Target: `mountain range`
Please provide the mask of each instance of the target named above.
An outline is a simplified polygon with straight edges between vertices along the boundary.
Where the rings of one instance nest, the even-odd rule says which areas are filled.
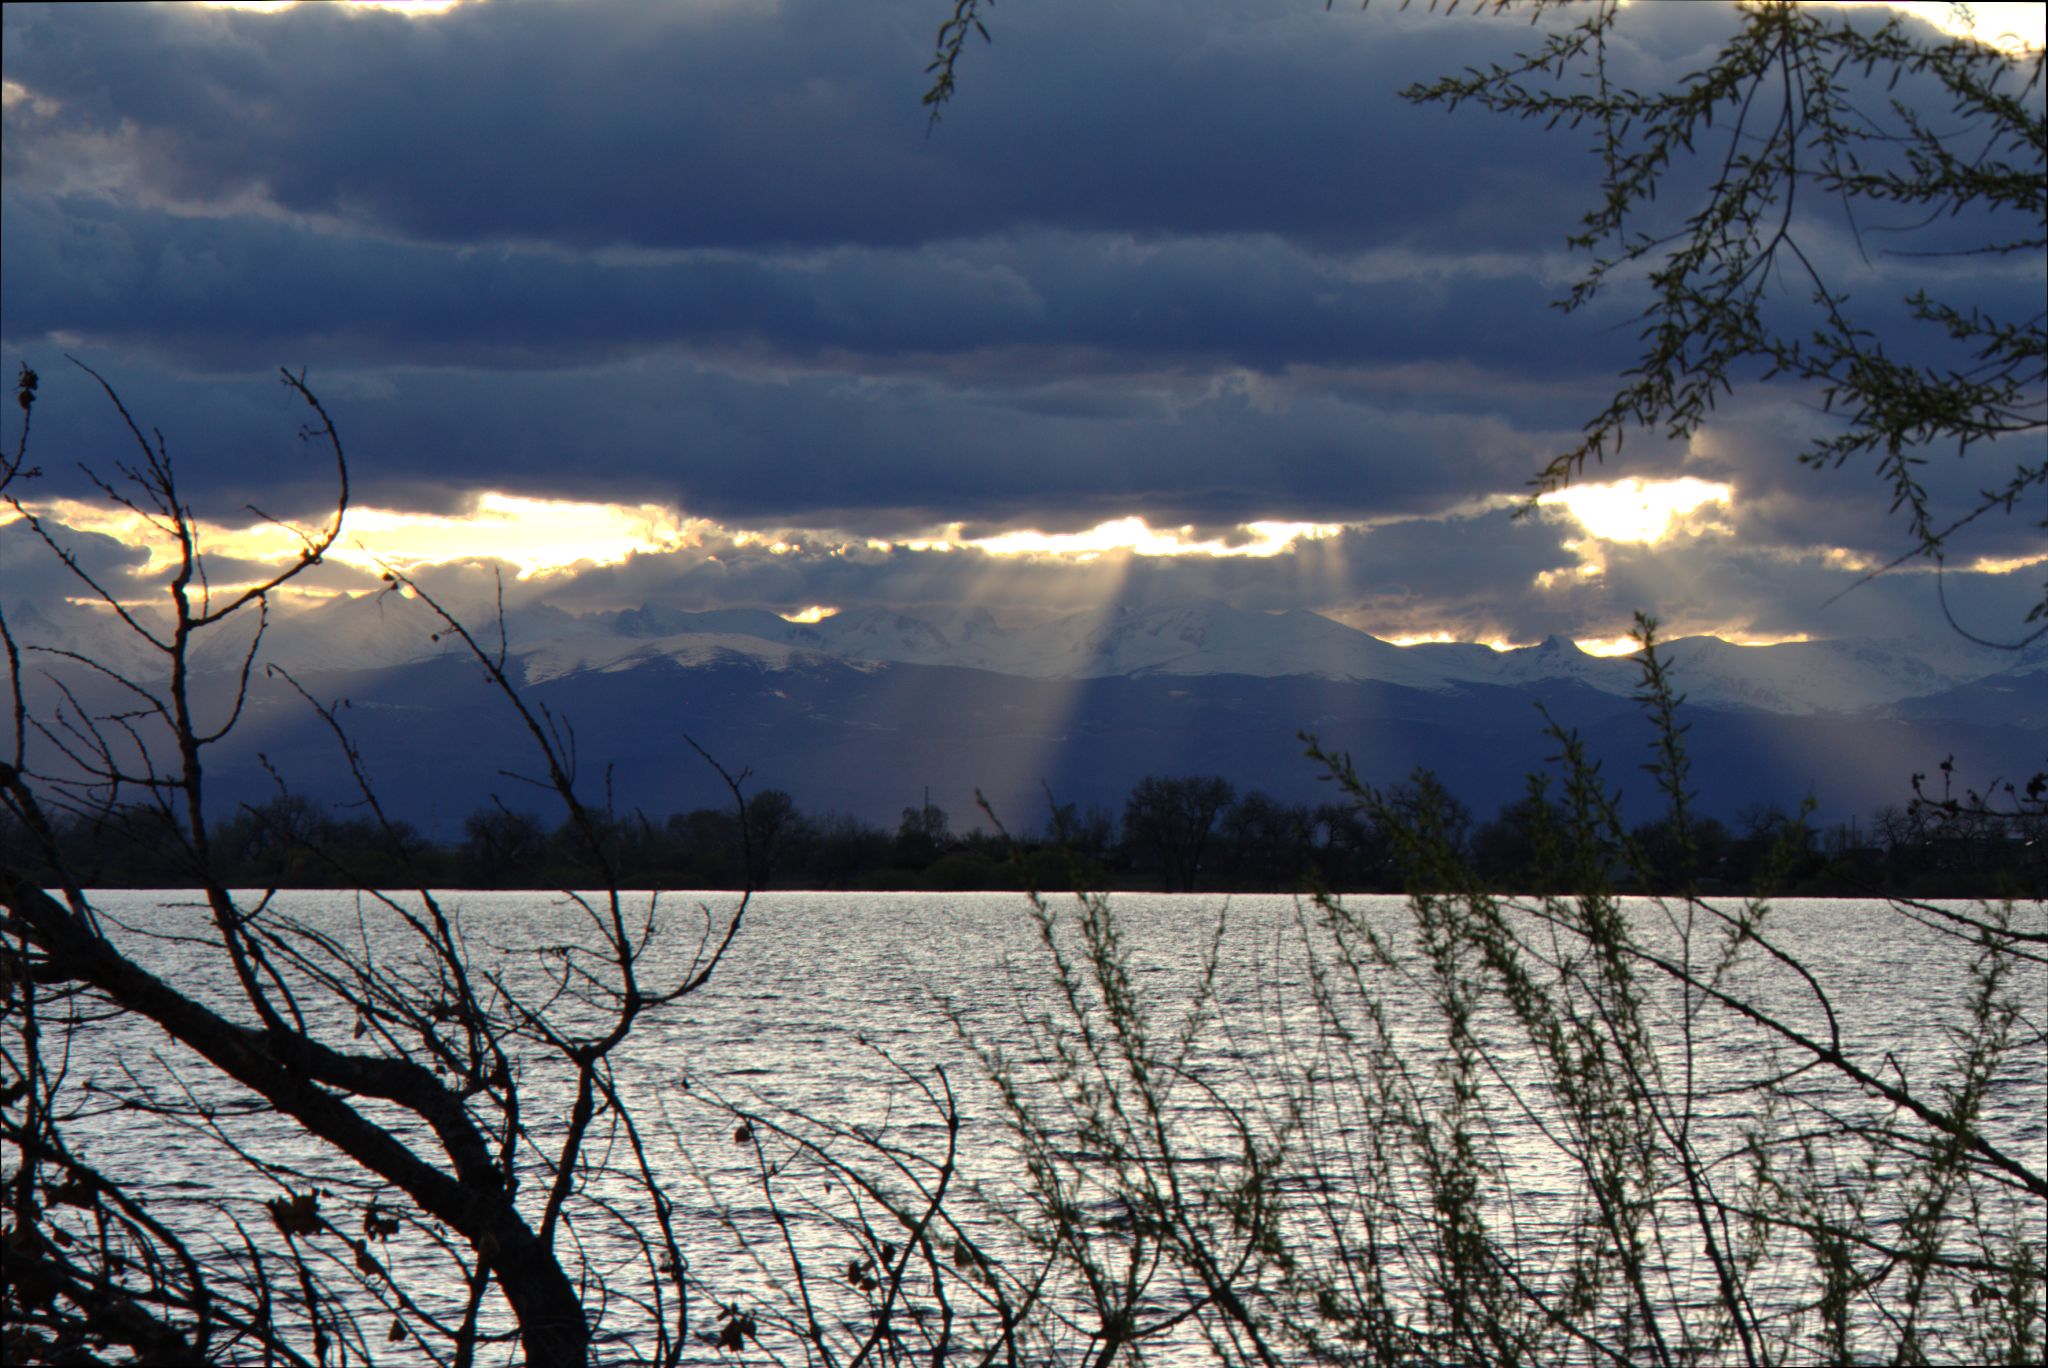
[[[1210,602],[1155,608],[1116,607],[1015,619],[983,609],[855,609],[806,623],[755,610],[680,611],[655,605],[584,615],[533,605],[506,617],[507,661],[531,698],[574,725],[587,780],[608,777],[617,804],[657,814],[719,801],[722,784],[690,747],[693,740],[756,784],[785,788],[808,810],[840,809],[888,823],[926,791],[968,825],[978,790],[1012,823],[1031,825],[1052,797],[1114,809],[1145,774],[1211,773],[1300,802],[1332,796],[1300,754],[1303,731],[1352,756],[1368,781],[1392,782],[1425,765],[1483,815],[1523,792],[1524,776],[1555,754],[1543,717],[1573,728],[1646,813],[1655,793],[1638,772],[1651,733],[1636,704],[1638,661],[1590,655],[1561,637],[1511,651],[1455,642],[1397,646],[1310,611],[1266,613]],[[1810,795],[1831,821],[1909,797],[1909,780],[1953,755],[1963,779],[2021,778],[2048,767],[2048,646],[1997,652],[1962,640],[1816,641],[1751,647],[1695,636],[1662,648],[1685,704],[1701,807],[1729,818],[1750,805],[1794,806]],[[344,715],[385,795],[404,816],[442,834],[492,794],[539,809],[503,771],[520,768],[523,742],[507,711],[486,694],[464,649],[416,599],[344,597],[276,619],[264,649],[316,696],[349,701]],[[326,730],[280,681],[266,679],[216,765],[215,792],[230,802],[276,791],[257,755],[309,794],[334,803],[348,798]],[[66,647],[143,672],[149,665],[100,620],[55,622],[11,609],[18,636],[62,634]],[[220,691],[240,658],[239,642],[215,642],[203,661]]]

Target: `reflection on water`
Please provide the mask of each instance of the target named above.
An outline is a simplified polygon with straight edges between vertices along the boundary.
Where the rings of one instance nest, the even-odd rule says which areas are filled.
[[[1019,895],[769,893],[754,897],[743,932],[706,989],[646,1018],[617,1063],[621,1088],[641,1117],[662,1190],[674,1201],[691,1270],[705,1288],[736,1293],[774,1276],[747,1255],[724,1223],[759,1241],[779,1238],[752,1147],[733,1143],[732,1118],[713,1098],[772,1115],[804,1115],[937,1149],[945,1130],[906,1082],[944,1076],[961,1099],[963,1173],[997,1198],[1018,1176],[997,1101],[963,1034],[1029,1068],[1046,1041],[1025,1026],[1056,1004],[1048,960]],[[1214,1023],[1193,1054],[1194,1071],[1219,1081],[1264,1079],[1236,1097],[1272,1102],[1293,1077],[1311,1074],[1318,1032],[1301,949],[1329,944],[1293,898],[1124,895],[1115,898],[1136,984],[1169,1028],[1200,980],[1220,915]],[[1779,903],[1769,924],[1775,944],[1825,982],[1844,1043],[1906,1080],[1933,1080],[1950,1065],[1953,1026],[1968,992],[1969,946],[1904,920],[1882,903],[1829,900]],[[201,1081],[191,1100],[217,1112],[171,1132],[118,1107],[88,1110],[75,1135],[113,1173],[140,1174],[169,1209],[196,1196],[235,1193],[251,1203],[337,1175],[335,1160],[273,1114],[226,1115]],[[1699,1134],[1736,1145],[1754,1097],[1723,1085],[1757,1078],[1766,1067],[1757,1032],[1723,1013],[1684,1014],[1675,998],[1659,1004],[1660,1045],[1694,1073]],[[233,1010],[229,968],[205,947],[203,911],[177,895],[124,891],[99,898],[139,957],[181,988]],[[576,935],[580,911],[553,894],[451,893],[473,957],[530,986],[546,971],[546,948]],[[71,1066],[77,1088],[149,1088],[164,1096],[203,1074],[139,1024],[114,1019],[79,1033]],[[1518,1126],[1512,1115],[1493,1135],[1515,1180],[1502,1202],[1526,1226],[1524,1249],[1542,1253],[1555,1214],[1546,1208],[1579,1177],[1533,1121]],[[2036,1016],[2033,1044],[2014,1053],[1992,1093],[1983,1132],[2039,1171],[2048,1165],[2048,1084]],[[672,978],[732,909],[730,894],[663,894],[649,977]],[[390,915],[346,893],[281,893],[276,908],[380,955]],[[1768,1010],[1819,1031],[1824,1013],[1801,977],[1754,953],[1734,982]],[[523,1064],[532,1142],[544,1148],[560,1134],[560,1072],[539,1056]],[[1420,1050],[1441,1043],[1428,1000],[1387,978],[1388,1030]],[[849,1250],[824,1211],[797,1204],[791,1231],[822,1267],[844,1267]],[[1182,1150],[1227,1156],[1235,1139],[1222,1112],[1194,1105],[1177,1115]],[[1515,1057],[1505,1012],[1478,1028],[1507,1047],[1500,1087],[1532,1086],[1537,1061]],[[225,1159],[208,1126],[221,1125],[274,1166],[268,1173]],[[1349,904],[1396,936],[1406,923],[1399,900],[1359,898]],[[1646,902],[1631,904],[1645,940],[1675,946],[1677,930]],[[594,1265],[638,1258],[626,1212]],[[324,1027],[346,1049],[352,1018],[347,1003],[328,1003]],[[432,1251],[402,1238],[390,1247],[395,1267]],[[2040,1007],[2048,986],[2037,964],[2022,1000]]]

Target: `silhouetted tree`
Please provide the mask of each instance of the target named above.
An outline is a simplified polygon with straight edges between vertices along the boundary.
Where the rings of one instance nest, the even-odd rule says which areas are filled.
[[[927,801],[921,805],[904,808],[894,844],[892,858],[899,867],[914,871],[926,869],[937,860],[950,841],[950,823],[948,815],[943,809]]]
[[[313,415],[305,437],[331,458],[338,489],[330,517],[301,535],[301,556],[252,587],[214,593],[198,529],[161,434],[148,435],[101,381],[137,452],[102,488],[172,537],[180,556],[167,585],[168,628],[137,616],[69,556],[23,497],[27,432],[0,475],[15,534],[39,538],[163,666],[160,675],[92,668],[119,684],[119,705],[95,708],[62,681],[23,668],[34,652],[0,619],[13,718],[0,767],[0,802],[37,847],[39,869],[0,865],[5,949],[0,1146],[6,1157],[5,1356],[9,1362],[320,1362],[370,1359],[372,1335],[434,1361],[469,1365],[502,1311],[529,1365],[584,1365],[601,1319],[629,1320],[651,1358],[674,1363],[689,1349],[686,1272],[666,1197],[656,1188],[610,1060],[647,1016],[704,986],[742,924],[745,900],[657,971],[644,957],[658,934],[651,901],[635,908],[620,892],[607,838],[609,816],[583,803],[559,731],[518,697],[503,661],[399,571],[385,574],[394,591],[418,595],[463,646],[533,742],[545,789],[561,804],[602,889],[535,979],[472,962],[456,914],[424,883],[405,901],[361,887],[380,935],[336,936],[232,890],[236,863],[264,869],[321,853],[326,819],[288,794],[216,827],[204,802],[209,753],[245,713],[271,597],[323,557],[339,535],[348,504],[347,464],[336,427],[304,381],[286,372],[283,382]],[[117,939],[68,860],[60,825],[139,814],[175,836],[207,921],[180,941],[223,992],[160,976],[133,934]],[[261,1206],[222,1187],[153,1204],[147,1163],[115,1171],[81,1156],[73,1142],[81,1086],[123,1113],[135,1146],[154,1136],[211,1137],[222,1165],[245,1164],[277,1195]],[[252,620],[235,696],[221,716],[203,716],[192,682],[195,651],[226,624]],[[71,1065],[114,1018],[174,1069],[167,1086],[134,1069],[77,1081]],[[408,834],[386,818],[333,708],[306,699],[337,737],[336,764],[355,776],[367,818],[399,848]],[[468,830],[480,858],[523,851],[535,833],[529,822],[483,815]],[[627,1289],[612,1253],[593,1266],[591,1252],[611,1241],[641,1252],[642,1275]],[[20,406],[30,411],[38,379],[24,368]],[[260,1133],[232,1123],[253,1110],[266,1118]],[[544,1092],[531,1079],[552,1071],[565,1090]],[[310,1146],[326,1179],[303,1178]],[[433,1309],[452,1288],[463,1306]],[[630,1219],[615,1204],[635,1191]]]
[[[494,805],[471,813],[463,823],[464,839],[457,856],[457,869],[465,885],[478,888],[538,887],[544,875],[548,849],[548,835],[541,823],[533,814]]]
[[[1395,887],[1396,881],[1385,836],[1373,823],[1370,816],[1351,803],[1318,803],[1311,815],[1316,846],[1316,858],[1323,884],[1330,888],[1383,890]]]
[[[1093,804],[1084,812],[1075,803],[1054,804],[1044,836],[1045,841],[1063,845],[1085,858],[1099,860],[1107,858],[1116,837],[1117,820],[1109,809]]]
[[[1737,857],[1736,842],[1724,824],[1708,816],[1688,819],[1683,836],[1669,817],[1637,826],[1629,833],[1639,850],[1638,862],[1647,891],[1662,893],[1682,892],[1725,880]]]
[[[1300,887],[1312,862],[1312,818],[1307,806],[1281,803],[1256,790],[1243,796],[1222,814],[1217,832],[1227,886],[1248,891],[1294,891]]]
[[[807,867],[816,888],[843,888],[857,886],[866,872],[883,867],[889,862],[893,839],[885,830],[841,812],[813,824],[810,842],[810,862]]]
[[[769,880],[777,870],[792,862],[805,840],[807,824],[790,794],[780,789],[763,789],[748,797],[745,809],[750,860],[761,881]]]
[[[1133,860],[1158,869],[1167,891],[1190,891],[1196,886],[1217,820],[1234,798],[1234,787],[1222,777],[1148,777],[1135,786],[1127,801],[1122,820],[1123,837]]]
[[[1480,825],[1471,836],[1472,866],[1495,888],[1505,892],[1548,893],[1559,891],[1563,872],[1558,866],[1558,852],[1564,839],[1562,815],[1553,802],[1540,795],[1532,795],[1505,806],[1492,820]]]

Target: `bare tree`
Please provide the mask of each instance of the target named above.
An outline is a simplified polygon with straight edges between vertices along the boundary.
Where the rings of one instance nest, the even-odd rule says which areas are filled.
[[[1221,777],[1147,777],[1134,786],[1122,817],[1124,840],[1137,857],[1157,862],[1169,891],[1191,891],[1202,872],[1216,823],[1235,796],[1233,787]]]
[[[99,380],[139,454],[94,484],[176,547],[165,626],[91,574],[25,501],[27,428],[0,481],[12,513],[159,662],[150,674],[20,642],[0,619],[12,697],[9,756],[0,765],[0,799],[42,848],[43,869],[0,868],[6,938],[7,1358],[22,1362],[122,1344],[146,1361],[257,1357],[319,1363],[335,1349],[368,1358],[371,1340],[414,1341],[436,1361],[467,1365],[490,1340],[514,1334],[529,1364],[584,1364],[596,1334],[636,1333],[649,1359],[678,1362],[688,1333],[683,1257],[612,1062],[641,1021],[708,983],[743,922],[747,900],[698,922],[692,949],[650,974],[650,950],[676,930],[653,894],[631,899],[618,888],[600,814],[580,797],[572,732],[520,698],[501,641],[490,648],[404,573],[386,572],[389,591],[417,596],[468,650],[488,686],[526,727],[539,773],[600,874],[601,893],[575,897],[576,926],[536,972],[519,974],[474,952],[460,914],[426,886],[405,897],[364,888],[369,908],[352,928],[318,924],[222,886],[206,798],[208,756],[237,725],[265,668],[260,650],[273,598],[333,547],[348,508],[348,462],[334,422],[300,375],[282,381],[313,415],[301,436],[334,465],[333,508],[287,567],[232,593],[210,589],[198,521],[179,488],[167,441],[139,425],[107,382]],[[69,874],[53,834],[60,815],[134,821],[142,812],[176,832],[185,875],[204,901],[203,955],[229,970],[233,989],[213,1000],[152,969],[150,928],[120,928]],[[265,1230],[225,1196],[182,1225],[153,1215],[143,1165],[82,1157],[73,1125],[111,1096],[140,1129],[127,1143],[195,1129],[276,1186]],[[136,1070],[82,1098],[67,1065],[112,1029],[172,1063],[161,1078]],[[253,618],[222,716],[209,713],[193,678],[200,645]],[[401,843],[334,711],[272,666],[267,671],[326,719],[372,821]],[[606,1226],[624,1232],[644,1267],[593,1296],[592,1246]],[[238,1123],[253,1108],[289,1119],[285,1153]],[[17,393],[29,417],[38,378],[24,369]]]
[[[334,547],[348,510],[347,460],[337,428],[301,375],[282,382],[314,415],[301,437],[334,462],[334,505],[287,568],[229,594],[210,589],[198,518],[180,493],[166,439],[143,429],[95,374],[140,456],[94,484],[175,546],[167,627],[81,564],[29,501],[28,423],[0,478],[18,533],[39,539],[159,667],[124,671],[105,659],[21,642],[0,614],[11,696],[9,750],[0,764],[0,813],[14,828],[0,875],[6,949],[0,956],[0,1180],[7,1202],[4,1357],[6,1362],[423,1362],[466,1368],[485,1354],[538,1367],[611,1359],[670,1365],[726,1351],[807,1364],[1017,1362],[1033,1326],[1039,1274],[1013,1272],[987,1244],[988,1212],[957,1174],[962,1119],[945,1072],[895,1069],[913,1139],[690,1086],[686,1060],[658,1106],[619,1069],[650,1019],[710,984],[745,922],[749,893],[718,913],[621,888],[620,846],[637,828],[587,799],[572,727],[520,694],[499,606],[495,634],[478,635],[409,574],[388,568],[384,592],[416,597],[526,733],[533,762],[522,778],[562,810],[556,852],[588,877],[536,943],[498,944],[423,875],[403,894],[350,880],[356,913],[294,915],[286,899],[231,890],[206,791],[208,764],[266,680],[295,696],[329,731],[368,822],[401,865],[421,848],[415,832],[389,817],[339,711],[261,655],[272,598]],[[144,833],[196,895],[197,907],[157,906],[150,922],[125,924],[68,867],[59,826],[82,821]],[[269,839],[349,874],[279,775],[279,798],[245,812]],[[787,796],[744,800],[739,777],[722,769],[749,888],[757,839],[788,829]],[[667,1103],[681,1096],[695,1121],[720,1120],[750,1168],[739,1189]],[[167,1202],[146,1156],[198,1145],[203,1191]],[[198,655],[221,635],[239,642],[225,699],[201,684]],[[706,1242],[759,1276],[715,1288],[692,1269]],[[470,829],[480,858],[506,839],[541,840],[530,817]],[[708,1202],[686,1223],[673,1190],[695,1172]],[[24,368],[17,395],[30,418],[40,379]]]

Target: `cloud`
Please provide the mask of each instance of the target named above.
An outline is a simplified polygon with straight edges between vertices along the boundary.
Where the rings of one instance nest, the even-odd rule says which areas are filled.
[[[1603,405],[1635,353],[1641,282],[1625,280],[1574,315],[1548,308],[1585,264],[1561,247],[1599,191],[1584,135],[1403,102],[1408,81],[1506,58],[1567,18],[1441,14],[1048,0],[996,15],[996,44],[969,51],[962,92],[933,131],[918,100],[934,22],[929,4],[714,6],[498,1],[419,20],[331,5],[263,15],[185,7],[8,6],[0,364],[44,373],[32,447],[51,494],[78,494],[135,447],[102,393],[60,358],[72,352],[113,379],[146,431],[161,429],[187,495],[212,520],[318,516],[334,495],[330,463],[295,439],[308,415],[274,371],[304,365],[347,442],[357,506],[426,515],[462,515],[485,494],[661,508],[719,528],[710,540],[520,585],[570,604],[772,605],[1221,597],[1252,606],[1324,606],[1379,630],[1501,637],[1614,634],[1641,605],[1696,626],[1824,622],[1828,594],[1903,544],[1889,490],[1866,469],[1807,471],[1793,457],[1833,424],[1810,394],[1779,385],[1742,389],[1689,445],[1642,433],[1591,479],[1692,477],[1729,485],[1720,525],[1645,548],[1590,545],[1557,515],[1510,523],[1501,505]],[[2039,294],[2038,260],[1902,256],[1898,222],[1844,223],[1802,200],[1802,240],[1912,358],[1906,293],[1928,281],[1967,308]],[[1255,519],[1348,524],[1351,530],[1263,562],[1111,556],[1091,564],[904,548],[933,530],[1074,532],[1127,516],[1225,538]],[[1632,6],[1609,46],[1613,79],[1647,90],[1706,64],[1735,21],[1722,6]],[[2013,452],[2011,444],[1920,469],[1937,509],[1961,511]],[[2030,555],[2039,527],[2019,516],[1973,526],[1967,555]],[[1966,248],[1988,225],[1969,214],[1914,230],[1913,247]],[[1922,594],[1885,587],[1864,598],[1927,620]],[[445,573],[468,586],[495,550],[485,539]],[[1642,229],[1683,218],[1682,172]]]
[[[684,514],[744,525],[836,526],[888,538],[952,520],[1065,531],[1136,513],[1158,524],[1345,520],[1438,510],[1516,486],[1564,432],[1521,431],[1510,418],[1481,411],[1445,411],[1231,376],[1064,381],[1035,388],[952,386],[921,377],[851,377],[824,372],[730,371],[687,359],[642,358],[619,365],[518,374],[410,368],[334,376],[349,398],[335,401],[360,503],[441,509],[461,506],[479,487],[528,496],[671,504]],[[276,516],[308,516],[332,498],[331,464],[295,438],[306,411],[273,377],[185,377],[153,366],[132,366],[119,387],[131,411],[163,433],[209,517],[255,501]],[[47,368],[34,441],[55,479],[79,458],[102,470],[134,449],[111,406],[88,379],[62,364]]]
[[[648,603],[689,610],[748,606],[789,613],[816,604],[835,606],[960,603],[1018,611],[1074,610],[1108,601],[1147,606],[1217,598],[1250,609],[1278,610],[1305,605],[1339,613],[1386,636],[1455,622],[1472,638],[1515,637],[1514,620],[1538,596],[1530,586],[1539,572],[1577,563],[1563,544],[1571,529],[1556,518],[1516,520],[1504,509],[1475,516],[1412,520],[1297,540],[1277,555],[1236,557],[1147,555],[1116,551],[1092,555],[997,555],[970,547],[928,549],[790,532],[777,537],[715,538],[673,551],[635,554],[620,562],[522,586],[519,593],[576,611],[613,610]],[[1577,622],[1567,610],[1553,615],[1561,625]]]
[[[1804,463],[1797,458],[1817,440],[1841,433],[1843,423],[1802,398],[1762,388],[1725,407],[1694,438],[1681,468],[1688,474],[1732,484],[1735,493],[1725,514],[1742,542],[1765,547],[1849,550],[1874,563],[1888,562],[1917,544],[1904,509],[1898,506],[1893,473],[1880,467],[1880,454],[1865,454],[1841,465]],[[1909,450],[1911,477],[1923,491],[1937,533],[1982,506],[1984,491],[2011,479],[2019,465],[2038,462],[2039,434],[2024,434],[1956,449]],[[2041,549],[2039,493],[2007,510],[1992,511],[1958,532],[1949,548],[1954,563],[1965,566],[1980,557],[2034,556]]]
[[[569,8],[508,0],[422,20],[316,5],[277,15],[166,9],[104,15],[9,11],[8,76],[43,102],[10,109],[10,136],[23,150],[8,179],[40,187],[76,185],[85,160],[143,201],[206,210],[249,203],[420,241],[525,240],[580,246],[896,245],[984,234],[1023,222],[1088,230],[1213,233],[1271,229],[1323,242],[1383,242],[1390,208],[1407,217],[1412,241],[1432,226],[1501,243],[1518,237],[1495,212],[1488,170],[1519,191],[1525,214],[1547,205],[1564,226],[1574,206],[1546,169],[1575,155],[1539,134],[1449,121],[1394,96],[1417,73],[1505,55],[1529,35],[1519,22],[1424,23],[1402,18],[1279,11],[1236,13],[1160,2],[1117,7],[1050,3],[1000,17],[998,46],[969,55],[970,80],[932,138],[919,100],[934,25],[923,3],[851,8],[818,0],[728,8],[601,1]],[[1440,153],[1482,175],[1444,178]]]
[[[60,523],[46,522],[45,529],[75,560],[77,571],[67,567],[24,521],[7,513],[0,527],[0,604],[11,617],[38,605],[52,605],[70,597],[93,597],[93,592],[81,575],[118,596],[128,589],[149,558],[146,550],[105,534],[78,531]]]
[[[368,238],[310,242],[303,228],[266,218],[192,219],[109,205],[93,198],[8,194],[4,333],[14,340],[61,335],[214,369],[265,367],[282,355],[321,365],[459,365],[473,368],[554,369],[665,349],[746,358],[755,366],[934,371],[959,382],[1054,378],[1074,371],[1063,358],[1086,357],[1091,372],[1430,363],[1509,367],[1546,379],[1627,358],[1617,344],[1593,355],[1564,349],[1568,325],[1546,311],[1561,285],[1542,256],[1367,254],[1330,258],[1268,234],[1141,243],[1123,235],[1031,232],[898,249],[845,246],[818,253],[694,251],[620,257],[504,247],[401,244]]]

